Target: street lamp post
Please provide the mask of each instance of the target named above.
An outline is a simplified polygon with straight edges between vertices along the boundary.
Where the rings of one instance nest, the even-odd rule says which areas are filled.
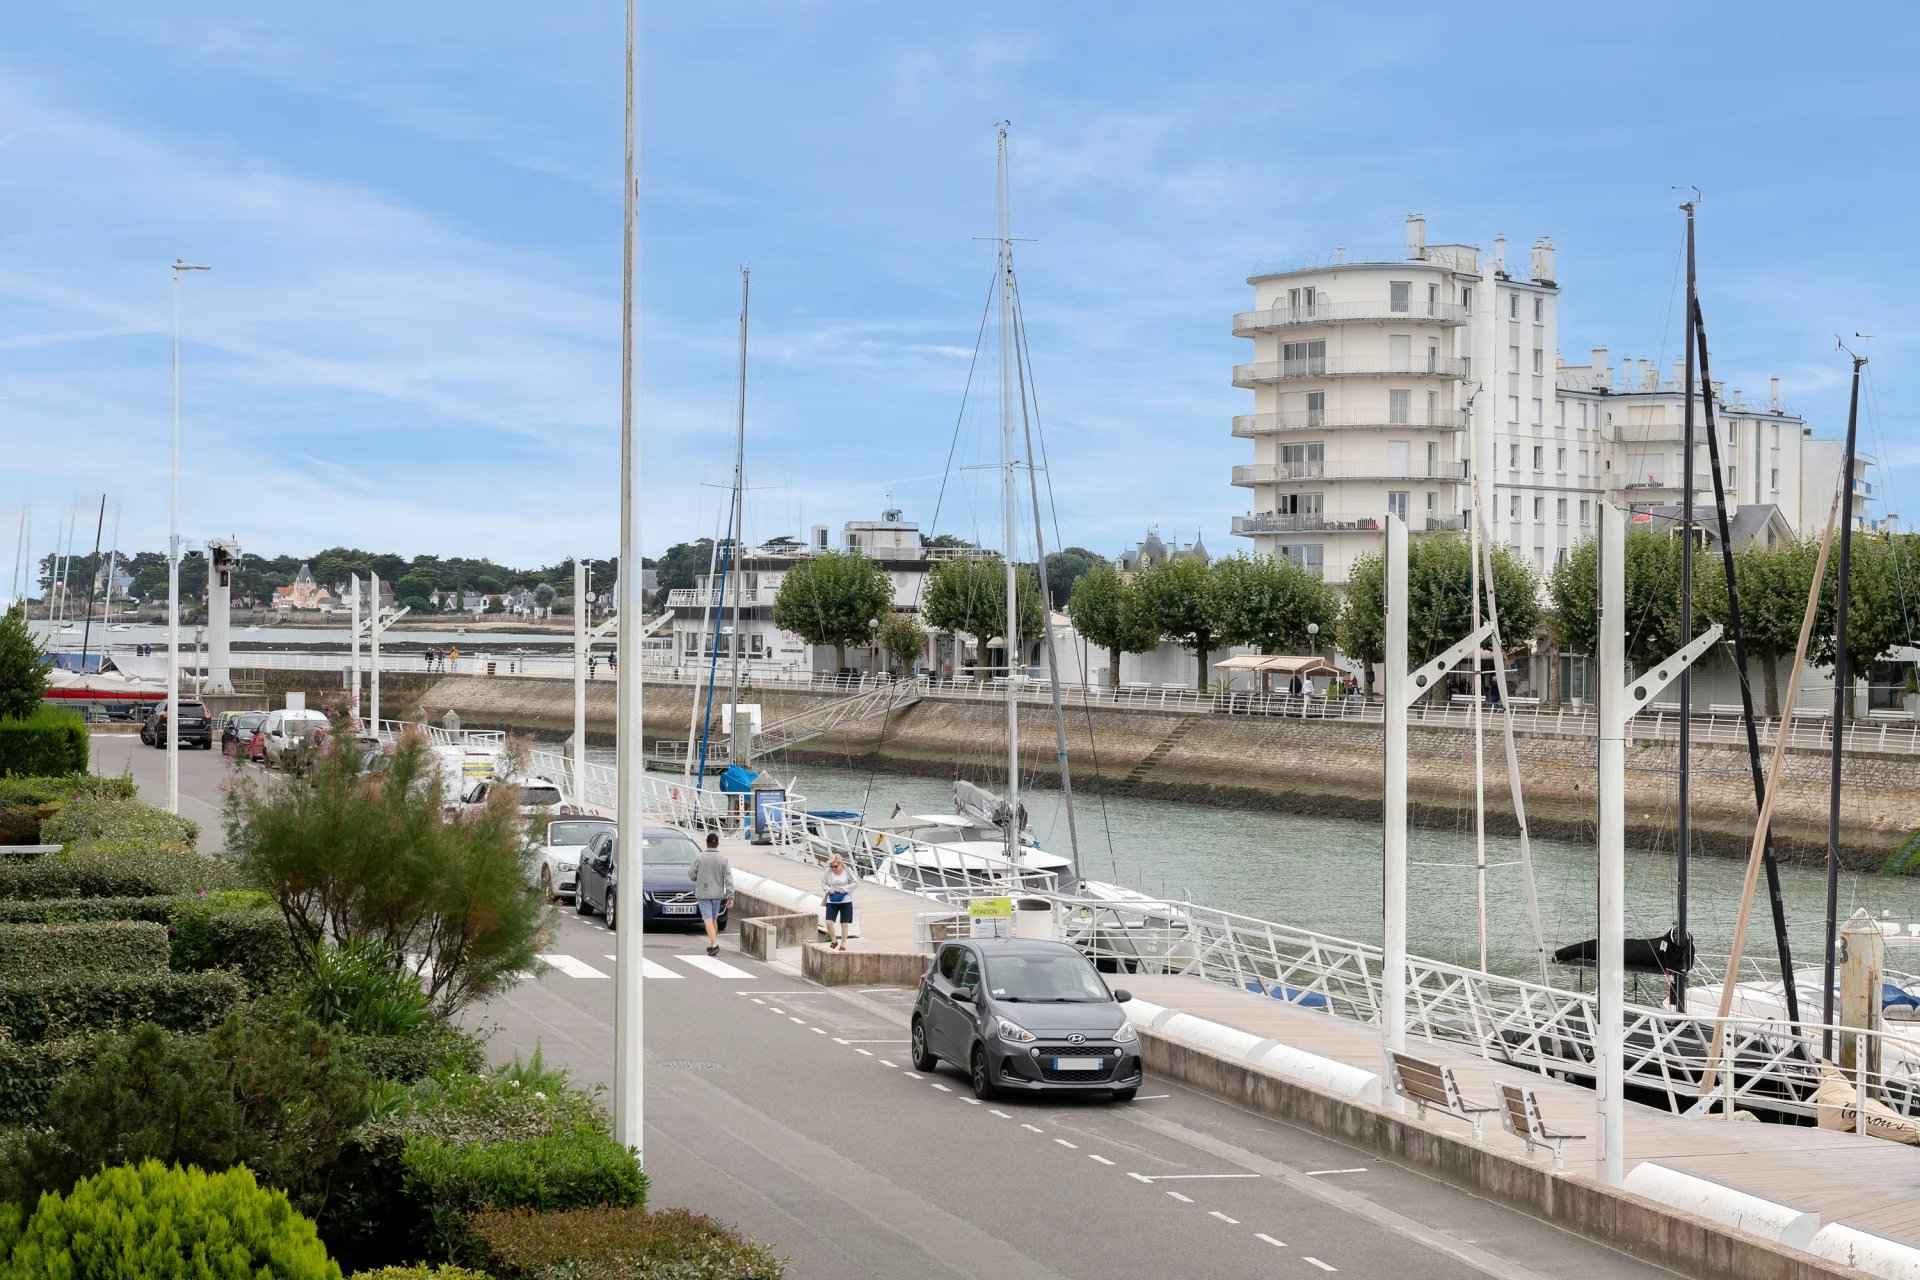
[[[169,590],[168,673],[166,715],[167,807],[170,813],[179,813],[178,736],[179,634],[179,578],[181,551],[178,523],[178,482],[180,447],[180,283],[183,272],[210,270],[205,266],[189,264],[177,257],[172,266],[172,412],[169,511],[169,547],[168,556]]]

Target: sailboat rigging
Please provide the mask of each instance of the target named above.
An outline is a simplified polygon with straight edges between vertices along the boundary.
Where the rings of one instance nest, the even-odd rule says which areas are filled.
[[[1832,1031],[1836,1001],[1835,980],[1839,862],[1839,834],[1844,733],[1850,677],[1847,650],[1854,484],[1860,375],[1867,358],[1849,352],[1853,362],[1849,413],[1840,474],[1841,506],[1839,528],[1840,541],[1835,599],[1834,666],[1834,704],[1831,738],[1828,844],[1826,872],[1823,1031],[1823,1058],[1833,1059]]]

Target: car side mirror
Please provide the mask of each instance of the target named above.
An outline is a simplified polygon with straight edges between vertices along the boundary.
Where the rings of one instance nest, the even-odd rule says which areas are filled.
[[[1133,997],[1131,991],[1124,989],[1113,989],[1112,996],[1115,1002],[1122,1004],[1129,1002]]]
[[[952,998],[959,1003],[975,1003],[977,999],[977,988],[969,986],[954,987]]]

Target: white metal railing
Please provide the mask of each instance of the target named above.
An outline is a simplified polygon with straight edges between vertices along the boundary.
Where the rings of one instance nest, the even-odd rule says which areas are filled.
[[[1455,357],[1436,357],[1430,360],[1410,359],[1404,362],[1374,356],[1370,357],[1319,357],[1274,361],[1261,361],[1235,365],[1232,372],[1233,385],[1243,388],[1283,380],[1343,376],[1382,376],[1459,378],[1465,376],[1465,362]]]
[[[1235,314],[1233,331],[1236,337],[1277,328],[1355,321],[1428,322],[1452,325],[1466,322],[1467,314],[1459,304],[1409,300],[1407,305],[1395,309],[1390,299],[1360,302],[1317,302],[1295,306],[1283,305]]]

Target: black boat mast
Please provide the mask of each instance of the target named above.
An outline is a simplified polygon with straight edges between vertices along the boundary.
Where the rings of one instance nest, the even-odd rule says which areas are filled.
[[[1680,615],[1680,640],[1683,645],[1693,641],[1692,606],[1694,515],[1695,408],[1694,367],[1696,348],[1695,201],[1680,204],[1686,218],[1686,352],[1683,378],[1682,553]],[[1676,935],[1683,950],[1690,940],[1688,924],[1690,861],[1690,799],[1691,679],[1689,666],[1679,674],[1678,779],[1678,813],[1676,851]],[[1673,976],[1674,1007],[1685,1013],[1687,972],[1679,969]]]
[[[1840,477],[1841,490],[1840,545],[1835,615],[1834,709],[1831,727],[1831,748],[1825,925],[1823,1058],[1833,1060],[1832,1030],[1835,1014],[1835,968],[1837,937],[1837,900],[1839,865],[1839,830],[1843,760],[1842,748],[1850,683],[1847,650],[1853,500],[1860,371],[1868,360],[1849,351],[1853,364],[1849,414]]]

